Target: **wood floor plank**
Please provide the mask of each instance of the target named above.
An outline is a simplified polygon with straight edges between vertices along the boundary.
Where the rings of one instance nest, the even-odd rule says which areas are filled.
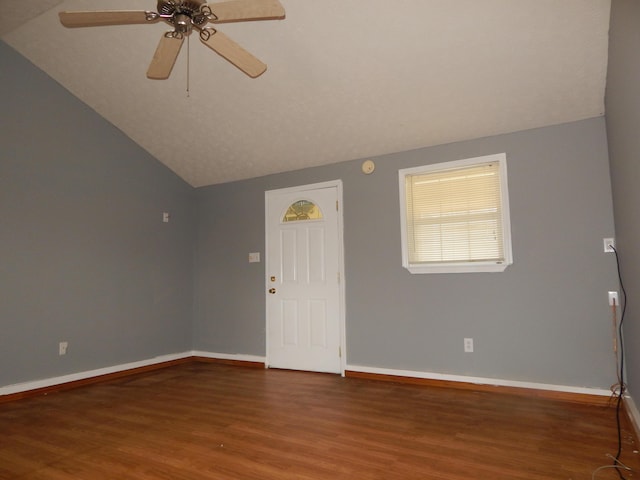
[[[326,479],[409,480],[513,479],[517,480],[590,479],[595,468],[612,463],[605,455],[617,453],[617,435],[614,407],[568,403],[564,401],[482,391],[448,389],[303,372],[257,369],[211,363],[187,363],[76,389],[0,404],[0,480],[230,480],[322,480]],[[623,462],[640,472],[640,457],[631,426],[623,416]],[[620,478],[609,468],[598,473],[598,480]]]

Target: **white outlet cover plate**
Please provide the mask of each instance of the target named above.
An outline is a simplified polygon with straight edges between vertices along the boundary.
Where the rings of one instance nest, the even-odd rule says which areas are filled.
[[[615,249],[615,238],[604,238],[603,240],[604,248],[604,252],[608,253],[611,252],[615,252],[608,246],[613,246]]]

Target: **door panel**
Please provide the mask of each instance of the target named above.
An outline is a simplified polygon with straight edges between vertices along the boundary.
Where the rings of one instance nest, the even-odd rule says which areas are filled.
[[[267,362],[270,367],[340,373],[342,369],[341,353],[342,331],[340,292],[340,242],[337,206],[338,192],[336,186],[304,190],[267,192]],[[320,209],[318,214],[307,218],[303,211],[299,219],[292,215],[285,215],[289,207],[296,204],[305,205],[314,205]]]

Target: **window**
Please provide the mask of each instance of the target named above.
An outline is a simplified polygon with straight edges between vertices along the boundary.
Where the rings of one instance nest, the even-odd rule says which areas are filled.
[[[512,263],[507,182],[506,154],[497,154],[487,156],[399,170],[403,266],[413,273],[494,272],[502,271]]]
[[[282,220],[284,222],[307,220],[313,220],[322,219],[322,213],[319,207],[312,202],[305,200],[299,200],[290,205],[285,214]]]

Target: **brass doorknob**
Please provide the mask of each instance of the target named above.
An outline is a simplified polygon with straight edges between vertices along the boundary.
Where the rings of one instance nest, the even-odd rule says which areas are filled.
[[[269,291],[270,294],[274,294],[276,293],[276,289],[274,288],[270,288]]]

